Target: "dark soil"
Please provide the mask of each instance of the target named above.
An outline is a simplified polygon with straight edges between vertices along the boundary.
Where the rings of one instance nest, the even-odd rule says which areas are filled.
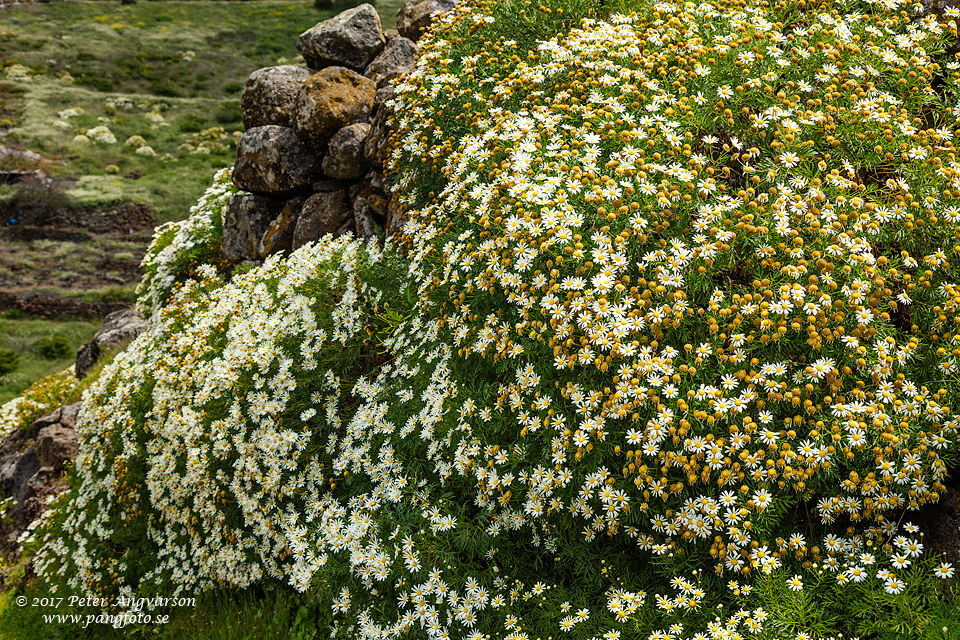
[[[944,482],[947,488],[941,495],[938,503],[925,505],[919,512],[907,513],[905,520],[911,520],[920,527],[924,535],[923,540],[924,545],[937,552],[944,554],[944,560],[951,563],[956,567],[960,567],[960,470],[954,470],[953,477]]]

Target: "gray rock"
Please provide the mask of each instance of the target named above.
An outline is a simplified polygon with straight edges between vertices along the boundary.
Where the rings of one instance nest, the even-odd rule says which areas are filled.
[[[356,206],[354,210],[355,215],[356,235],[359,238],[365,240],[372,237],[376,237],[376,231],[373,220],[367,208],[362,206],[358,212]]]
[[[69,428],[74,429],[79,418],[79,413],[82,407],[82,400],[75,403],[61,408],[60,417],[60,424]],[[144,326],[137,331],[138,334],[146,326],[144,322]],[[110,318],[109,314],[106,318]]]
[[[363,182],[367,183],[372,191],[381,195],[388,197],[391,193],[389,182],[383,173],[383,172],[375,168],[371,168],[366,174],[363,179]]]
[[[310,242],[316,241],[328,233],[334,233],[346,223],[352,221],[352,208],[346,188],[337,191],[326,193],[317,193],[308,198],[302,208],[293,234],[292,249],[295,250]]]
[[[122,309],[106,315],[100,328],[91,340],[84,344],[78,351],[75,367],[75,374],[78,379],[83,379],[99,359],[103,349],[119,347],[132,340],[147,327],[147,322],[143,316],[132,309]],[[76,410],[71,417],[65,419],[76,421]],[[63,421],[65,417],[61,417],[56,421]]]
[[[375,81],[378,89],[383,87],[400,77],[409,73],[415,68],[415,60],[418,49],[417,45],[411,40],[402,36],[390,40],[381,54],[371,62],[364,72],[364,76]]]
[[[305,197],[297,197],[287,202],[278,217],[269,224],[258,246],[260,258],[265,258],[276,253],[289,253],[292,248],[293,234],[300,211],[306,199]]]
[[[56,424],[41,429],[37,437],[38,461],[41,467],[49,467],[56,471],[62,470],[66,462],[74,458],[78,450],[78,440],[75,430],[60,424]]]
[[[312,183],[314,193],[328,193],[342,189],[346,189],[349,185],[349,181],[329,178],[326,178]]]
[[[36,473],[40,467],[37,454],[37,444],[30,444],[25,450],[10,458],[5,459],[0,465],[0,485],[4,497],[13,497],[16,503],[20,503],[25,499],[27,490],[27,483]]]
[[[369,216],[375,223],[383,227],[386,221],[387,208],[388,202],[388,198],[373,188],[369,180],[363,179],[358,184],[358,188],[352,199],[353,205],[354,218],[358,221],[358,229],[361,228],[359,222],[361,214]]]
[[[328,20],[320,23],[301,34],[297,43],[297,48],[309,67],[317,70],[330,66],[342,66],[361,73],[372,59],[382,51],[386,43],[377,12],[371,4],[366,3],[345,11]]]
[[[407,0],[396,13],[396,21],[397,29],[400,35],[416,42],[433,21],[434,16],[453,10],[458,5],[458,0]]]
[[[405,209],[400,203],[400,200],[395,194],[388,199],[385,229],[386,236],[395,236],[398,240],[402,238],[402,228],[406,221],[407,213]]]
[[[378,168],[382,168],[386,166],[389,156],[389,141],[392,129],[388,126],[391,110],[385,104],[381,104],[372,118],[369,132],[365,140],[363,152],[365,159],[372,165]]]
[[[344,223],[333,235],[334,238],[338,238],[342,236],[347,233],[351,233],[351,234],[355,232],[355,223],[353,219],[351,219]]]
[[[319,160],[311,148],[296,135],[293,129],[274,125],[267,125],[247,130],[240,139],[232,177],[234,184],[241,189],[258,194],[288,198],[298,192],[307,193],[319,170]]]
[[[332,178],[350,180],[358,178],[366,174],[369,164],[364,155],[364,145],[365,139],[371,127],[366,123],[354,123],[343,128],[336,132],[329,142],[328,151],[323,160],[322,168],[325,175]]]
[[[228,201],[224,214],[221,253],[226,260],[236,263],[246,260],[256,260],[260,258],[259,245],[269,225],[282,212],[285,202],[281,200],[250,194],[232,196]]]
[[[78,444],[74,428],[81,406],[79,402],[58,409],[34,421],[29,429],[14,431],[0,439],[0,500],[9,497],[14,498],[15,506],[6,512],[0,522],[0,554],[15,558],[19,552],[18,538],[47,508],[46,498],[70,487],[62,475],[63,467],[76,456]]]
[[[310,77],[301,89],[293,109],[292,118],[293,128],[297,135],[319,153],[326,151],[330,137],[338,130],[351,124],[368,121],[376,93],[375,82],[347,68],[336,66],[326,68]]]
[[[307,68],[290,65],[284,65],[259,69],[251,73],[244,86],[241,96],[241,113],[245,129],[268,125],[290,127],[290,113],[300,89],[311,73]]]

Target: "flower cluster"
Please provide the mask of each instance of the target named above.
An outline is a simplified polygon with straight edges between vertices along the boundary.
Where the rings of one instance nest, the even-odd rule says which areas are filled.
[[[718,1],[641,3],[635,13],[591,19],[531,46],[519,39],[533,19],[513,3],[467,2],[437,21],[422,41],[416,69],[397,85],[390,171],[408,222],[384,247],[328,237],[224,284],[202,248],[189,269],[184,256],[213,237],[229,186],[224,172],[183,227],[162,227],[145,264],[142,304],[153,311],[152,325],[91,389],[81,423],[80,486],[64,507],[37,562],[38,571],[92,595],[166,588],[194,590],[273,579],[315,594],[333,615],[332,638],[432,637],[727,638],[805,632],[766,610],[760,592],[777,588],[786,598],[849,589],[907,598],[906,580],[950,578],[954,569],[926,552],[914,526],[896,524],[905,512],[939,500],[948,466],[956,460],[960,289],[954,241],[960,234],[960,171],[952,141],[960,112],[960,63],[943,58],[944,40],[956,37],[955,11],[910,21],[897,0],[795,12],[793,6]],[[728,618],[712,615],[733,598],[742,608]],[[559,3],[543,2],[541,15],[562,15]]]

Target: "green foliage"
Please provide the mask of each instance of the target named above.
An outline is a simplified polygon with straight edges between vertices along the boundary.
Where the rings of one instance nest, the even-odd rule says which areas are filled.
[[[42,357],[35,345],[43,336],[64,335],[69,340],[71,357],[81,345],[92,338],[99,326],[99,322],[80,319],[65,319],[53,320],[35,319],[14,310],[7,310],[0,319],[0,348],[14,351],[19,357],[20,364],[18,370],[4,376],[0,381],[0,406],[24,394],[35,382],[57,374],[70,363],[68,358],[50,361]],[[36,395],[36,404],[46,404],[48,400]]]
[[[957,449],[954,313],[960,308],[954,240],[960,218],[953,144],[960,64],[927,65],[954,33],[945,23],[909,30],[890,6],[818,6],[637,2],[635,14],[610,16],[601,4],[466,3],[436,22],[421,42],[418,72],[398,92],[390,172],[410,222],[383,246],[330,237],[227,279],[217,256],[217,220],[231,188],[224,171],[184,225],[158,228],[138,304],[154,314],[149,332],[102,373],[87,395],[74,489],[38,533],[37,573],[66,592],[157,594],[281,583],[311,596],[302,618],[323,626],[323,637],[449,637],[689,638],[932,637],[960,626],[951,567],[925,547],[909,513],[938,499]]]
[[[42,357],[47,360],[58,360],[66,358],[70,356],[72,352],[70,343],[66,337],[60,334],[43,336],[39,338],[35,344],[35,348]]]
[[[182,131],[189,132],[198,132],[205,128],[207,120],[201,116],[194,114],[190,114],[181,120],[179,126]]]
[[[242,126],[242,118],[239,100],[229,100],[219,104],[214,115],[215,120],[221,124],[237,124]]]
[[[148,316],[154,314],[184,282],[197,278],[198,268],[205,265],[214,265],[224,277],[232,270],[232,265],[222,257],[220,249],[223,230],[223,212],[230,198],[241,193],[230,180],[230,169],[222,169],[214,177],[214,181],[191,211],[190,217],[180,222],[169,222],[156,227],[154,238],[141,264],[144,271],[144,276],[137,288],[137,310]]]
[[[20,363],[20,357],[17,352],[6,349],[0,349],[0,375],[4,375],[16,371]]]

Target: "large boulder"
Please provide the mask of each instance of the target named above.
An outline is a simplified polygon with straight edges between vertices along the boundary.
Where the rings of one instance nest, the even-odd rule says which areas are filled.
[[[278,217],[269,224],[259,244],[258,249],[261,259],[276,253],[289,253],[292,248],[293,235],[298,217],[306,198],[301,196],[289,201],[285,204]]]
[[[370,163],[364,158],[364,143],[371,126],[366,123],[355,123],[341,129],[330,139],[328,151],[323,160],[322,166],[323,172],[328,177],[338,179],[355,179],[365,175]]]
[[[310,77],[300,91],[292,113],[292,125],[296,134],[318,152],[325,150],[330,137],[338,130],[353,123],[368,121],[376,94],[376,86],[373,81],[345,67],[336,66],[326,68]]]
[[[375,81],[378,89],[382,88],[402,75],[410,73],[415,67],[415,62],[418,46],[411,40],[402,36],[390,40],[381,54],[371,62],[364,72],[364,76]]]
[[[279,216],[285,205],[284,201],[252,194],[233,195],[229,200],[223,215],[223,234],[221,242],[221,254],[228,261],[236,263],[246,260],[258,260],[260,256],[260,242],[270,223]]]
[[[90,341],[81,346],[78,351],[75,366],[75,376],[79,379],[83,379],[94,366],[99,359],[103,349],[119,347],[123,344],[132,340],[147,327],[147,320],[140,314],[132,309],[128,308],[112,312],[105,317],[100,328]]]
[[[305,68],[291,65],[283,65],[255,70],[248,78],[241,94],[241,115],[245,129],[269,125],[290,127],[290,115],[292,107],[303,84],[310,77],[311,71]]]
[[[308,192],[319,171],[319,160],[311,148],[296,135],[293,129],[274,125],[267,125],[247,130],[240,139],[232,177],[234,184],[240,189],[262,195],[271,195],[279,197],[291,196],[298,192]]]
[[[329,20],[320,23],[301,34],[297,43],[297,48],[309,67],[317,70],[331,66],[341,66],[360,72],[384,49],[386,42],[377,12],[371,4],[365,3],[352,9],[342,12]]]
[[[397,29],[402,36],[416,42],[433,21],[433,17],[437,14],[442,14],[452,10],[458,5],[458,0],[409,0],[400,7],[396,14]]]
[[[351,222],[353,212],[347,189],[325,193],[317,193],[308,198],[301,209],[293,235],[292,249],[295,250],[309,243],[317,240],[328,233],[336,233],[344,226]]]

